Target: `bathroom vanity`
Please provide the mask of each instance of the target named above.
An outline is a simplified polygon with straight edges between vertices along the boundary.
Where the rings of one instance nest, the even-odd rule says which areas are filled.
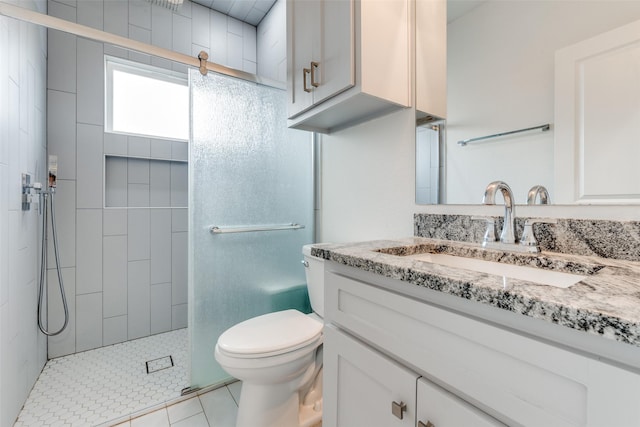
[[[640,262],[561,253],[515,254],[480,249],[472,243],[416,237],[400,240],[317,246],[312,253],[325,259],[325,331],[324,362],[325,370],[323,426],[418,426],[422,427],[526,425],[533,426],[600,426],[617,427],[640,426]],[[578,275],[576,284],[541,284],[521,278],[507,277],[455,266],[455,258],[476,259],[523,267]],[[428,254],[444,254],[454,257],[453,263],[429,262]]]

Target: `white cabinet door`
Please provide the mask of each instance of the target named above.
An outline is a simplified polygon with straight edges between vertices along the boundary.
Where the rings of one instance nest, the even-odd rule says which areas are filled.
[[[355,85],[355,58],[354,49],[355,39],[354,2],[350,0],[324,0],[322,4],[322,25],[320,37],[321,41],[320,52],[314,52],[313,61],[318,65],[311,68],[315,77],[312,83],[316,83],[318,87],[313,87],[313,103],[317,104]]]
[[[289,108],[288,112],[289,118],[309,108],[313,102],[313,97],[310,72],[310,65],[316,52],[320,51],[318,35],[320,31],[320,23],[319,19],[321,4],[320,0],[297,0],[287,2],[288,64],[288,80]]]
[[[458,427],[463,426],[486,427],[504,427],[505,425],[452,394],[424,378],[419,378],[417,385],[417,418],[419,427]]]
[[[354,45],[355,41],[354,12],[354,0],[293,0],[288,3],[288,32],[293,36],[289,36],[289,76],[290,94],[289,117],[293,117],[319,103],[355,85],[355,66]]]
[[[327,324],[324,331],[325,336],[324,356],[323,427],[353,427],[357,426],[378,427],[413,427],[415,423],[415,391],[417,375],[372,349]],[[394,406],[398,416],[393,414]]]

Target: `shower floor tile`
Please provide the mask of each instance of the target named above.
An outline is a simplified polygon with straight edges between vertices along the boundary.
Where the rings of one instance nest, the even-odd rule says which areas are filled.
[[[95,426],[134,413],[179,397],[182,389],[188,386],[188,341],[187,328],[58,358],[48,361],[30,394],[15,425],[20,427],[35,426]],[[169,355],[173,365],[162,365],[159,369],[147,374],[147,362],[166,363]]]

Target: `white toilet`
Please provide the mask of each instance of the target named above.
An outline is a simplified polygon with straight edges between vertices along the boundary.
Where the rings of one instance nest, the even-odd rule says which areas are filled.
[[[311,244],[302,247],[309,296],[313,313],[306,315],[296,310],[286,310],[267,314],[249,319],[228,329],[219,337],[215,349],[215,358],[225,371],[242,382],[242,389],[238,412],[236,427],[310,427],[319,425],[322,415],[322,355],[324,303],[324,286],[323,259],[311,257]]]

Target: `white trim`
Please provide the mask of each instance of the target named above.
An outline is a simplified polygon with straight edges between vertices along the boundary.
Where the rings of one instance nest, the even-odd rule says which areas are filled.
[[[145,77],[152,77],[172,83],[188,86],[188,74],[159,67],[129,60],[109,55],[104,55],[105,62],[105,66],[109,66],[118,69],[124,70],[130,73]]]
[[[140,133],[130,132],[123,130],[114,130],[113,125],[113,77],[115,71],[123,72],[148,79],[152,79],[182,86],[189,88],[189,79],[187,74],[161,68],[154,66],[111,56],[105,54],[104,59],[105,86],[104,109],[104,131],[109,133],[164,140],[188,142],[188,136],[185,138],[147,133]]]

